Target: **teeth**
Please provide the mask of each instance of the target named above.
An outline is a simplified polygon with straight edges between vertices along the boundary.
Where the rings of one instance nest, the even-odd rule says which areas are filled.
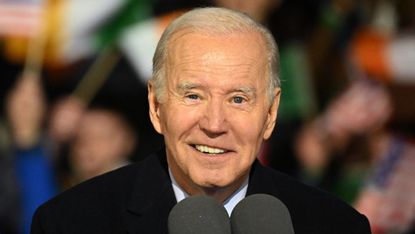
[[[225,150],[216,148],[212,148],[204,145],[195,145],[196,149],[201,152],[203,153],[216,154],[220,154],[225,152]]]

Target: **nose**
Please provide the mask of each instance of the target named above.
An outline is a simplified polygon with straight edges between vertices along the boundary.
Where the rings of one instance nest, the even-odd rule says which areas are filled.
[[[202,117],[199,122],[200,129],[209,137],[214,138],[224,134],[228,131],[228,124],[225,109],[221,100],[210,100],[207,104]]]

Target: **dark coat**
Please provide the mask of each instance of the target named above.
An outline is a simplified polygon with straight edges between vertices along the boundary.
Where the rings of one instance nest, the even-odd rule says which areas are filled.
[[[31,232],[35,234],[42,233],[71,233],[76,234],[89,233],[167,233],[167,219],[170,211],[176,202],[168,172],[165,153],[161,151],[142,161],[100,176],[83,183],[57,196],[40,207],[34,215]],[[339,233],[350,234],[363,234],[370,233],[369,226],[367,219],[352,208],[327,193],[300,183],[276,171],[262,166],[256,161],[252,167],[247,194],[263,193],[273,195],[285,203],[290,212],[294,228],[296,234],[335,234]]]

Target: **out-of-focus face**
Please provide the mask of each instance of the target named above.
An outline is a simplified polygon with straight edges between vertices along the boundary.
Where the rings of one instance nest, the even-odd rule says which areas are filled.
[[[150,115],[155,129],[164,136],[169,167],[178,183],[190,194],[205,193],[211,190],[236,190],[248,176],[250,168],[260,149],[262,141],[270,136],[274,127],[276,118],[280,92],[277,88],[274,101],[271,105],[266,92],[268,83],[267,72],[266,52],[259,35],[252,33],[242,33],[230,35],[204,35],[196,33],[184,33],[172,37],[168,46],[166,66],[167,79],[165,93],[160,103],[155,98],[154,89],[150,84],[149,89]]]
[[[89,110],[82,116],[78,130],[71,148],[71,156],[70,154],[71,165],[75,171],[76,175],[79,179],[84,180],[114,169],[126,163],[127,157],[133,148],[135,143],[134,137],[132,135],[127,126],[119,116],[109,111],[103,110]]]

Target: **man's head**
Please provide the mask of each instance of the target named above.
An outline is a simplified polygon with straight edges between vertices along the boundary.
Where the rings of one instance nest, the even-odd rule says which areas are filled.
[[[164,90],[166,83],[166,62],[168,51],[168,45],[172,38],[178,34],[188,33],[192,32],[207,35],[230,35],[236,33],[258,33],[266,50],[264,57],[268,62],[267,66],[268,72],[268,94],[271,100],[273,97],[272,93],[274,89],[280,86],[279,71],[279,57],[277,45],[271,33],[265,27],[253,20],[248,16],[239,12],[234,11],[222,8],[201,8],[188,12],[177,19],[167,28],[161,37],[155,52],[153,59],[153,76],[151,82],[155,89],[158,100],[163,96]]]
[[[85,111],[82,115],[79,122],[79,126],[72,142],[70,152],[70,163],[76,179],[82,181],[93,177],[114,169],[126,164],[131,153],[134,149],[136,142],[136,137],[127,120],[119,113],[110,109],[100,108],[94,108]]]
[[[217,8],[205,8],[191,11],[185,14],[172,23],[165,31],[156,50],[153,62],[153,78],[149,84],[150,117],[156,130],[164,136],[169,167],[180,186],[191,194],[203,193],[215,196],[218,200],[223,200],[239,187],[248,176],[250,168],[258,153],[263,140],[270,136],[275,125],[280,92],[279,88],[277,47],[272,37],[267,30],[245,15],[229,10]]]

